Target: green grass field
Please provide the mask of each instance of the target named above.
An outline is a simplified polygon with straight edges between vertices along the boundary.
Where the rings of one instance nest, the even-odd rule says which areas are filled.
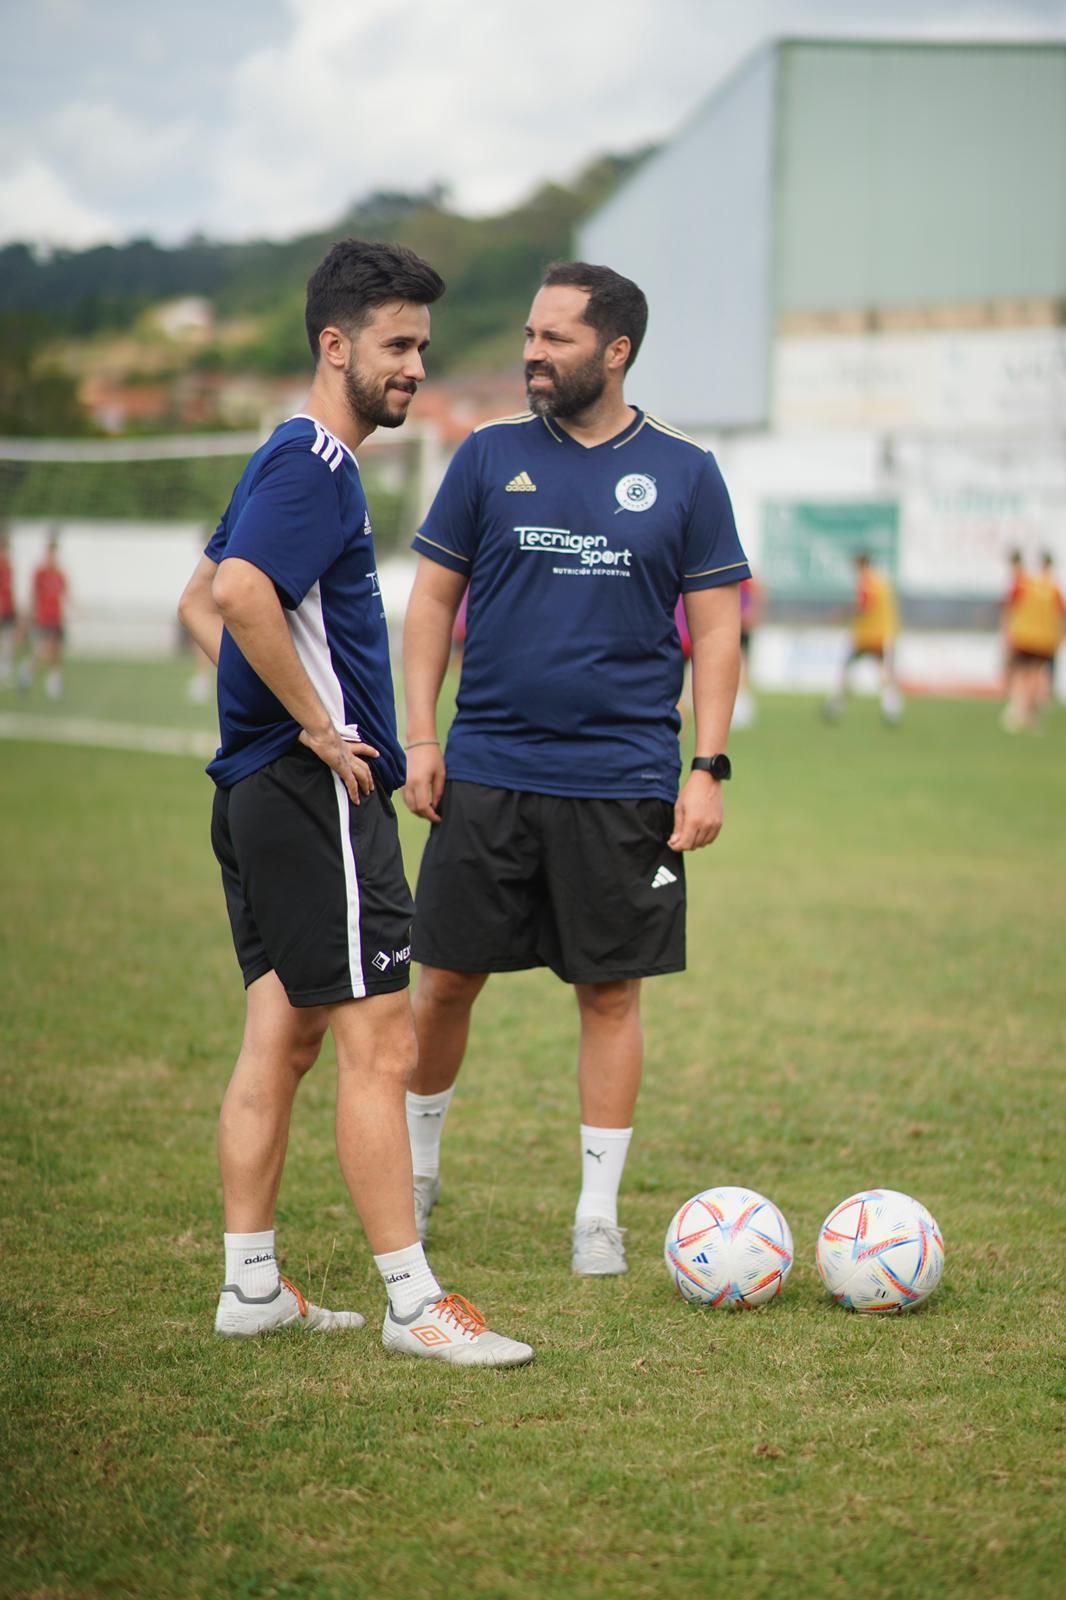
[[[647,985],[647,1074],[622,1202],[632,1271],[622,1280],[572,1280],[567,1240],[578,1179],[572,1000],[548,974],[496,978],[485,993],[445,1139],[445,1185],[430,1248],[438,1273],[538,1349],[531,1369],[466,1374],[386,1357],[379,1342],[381,1287],[344,1192],[332,1149],[333,1065],[324,1058],[300,1093],[278,1226],[285,1270],[312,1294],[366,1311],[368,1328],[338,1340],[285,1334],[251,1346],[217,1341],[210,1331],[222,1260],[213,1124],[241,1029],[242,995],[207,839],[209,784],[195,758],[0,741],[2,1017],[3,1408],[0,1595],[32,1597],[609,1597],[1058,1597],[1063,1591],[1064,1092],[1066,870],[1066,713],[1040,739],[1003,737],[990,704],[913,703],[901,730],[882,729],[868,701],[827,729],[808,700],[765,698],[757,727],[736,739],[725,834],[690,863],[689,972]],[[831,1205],[858,1187],[883,1183],[919,1195],[946,1235],[945,1280],[922,1312],[889,1321],[848,1316],[825,1298],[812,1265],[815,1230]],[[682,1199],[715,1182],[763,1190],[790,1219],[798,1258],[783,1298],[764,1311],[703,1313],[675,1299],[660,1257],[665,1227]],[[58,712],[209,728],[211,713],[184,707],[182,666],[71,668],[69,701]],[[405,819],[405,843],[413,876],[422,826]]]

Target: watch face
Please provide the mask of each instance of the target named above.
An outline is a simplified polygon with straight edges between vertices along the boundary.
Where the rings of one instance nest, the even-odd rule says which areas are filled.
[[[712,758],[710,770],[713,776],[720,781],[727,780],[731,777],[731,763],[729,757],[724,754],[717,754]]]

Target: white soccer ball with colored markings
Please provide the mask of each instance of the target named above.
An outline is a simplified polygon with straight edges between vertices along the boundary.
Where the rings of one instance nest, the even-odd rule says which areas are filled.
[[[844,1308],[864,1313],[901,1313],[921,1305],[939,1284],[943,1268],[944,1250],[942,1235],[934,1218],[920,1202],[905,1194],[887,1189],[874,1189],[851,1195],[832,1210],[819,1231],[816,1249],[816,1265],[827,1291]]]
[[[744,1187],[725,1186],[704,1190],[685,1203],[674,1216],[666,1235],[664,1257],[667,1269],[682,1298],[705,1307],[739,1309],[763,1305],[781,1292],[793,1264],[793,1240],[787,1220],[774,1204],[759,1193]]]

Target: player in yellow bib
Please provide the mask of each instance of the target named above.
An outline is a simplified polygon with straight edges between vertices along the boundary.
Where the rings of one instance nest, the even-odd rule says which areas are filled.
[[[850,686],[851,671],[856,662],[866,656],[875,657],[881,664],[881,709],[885,720],[894,723],[900,720],[903,710],[903,698],[895,672],[895,643],[899,633],[899,615],[894,589],[888,577],[874,567],[868,554],[861,551],[855,558],[857,573],[855,608],[851,622],[851,647],[843,668],[838,692],[824,704],[824,714],[831,720],[837,720],[843,712]]]
[[[1034,727],[1051,699],[1055,655],[1063,639],[1066,602],[1055,580],[1051,555],[1045,552],[1039,573],[1024,576],[1017,585],[1007,617],[1006,630],[1012,668],[1012,693],[1001,724],[1008,732]]]

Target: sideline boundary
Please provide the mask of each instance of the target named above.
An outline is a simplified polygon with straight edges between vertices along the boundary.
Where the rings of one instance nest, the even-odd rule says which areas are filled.
[[[106,749],[211,759],[217,751],[217,736],[193,730],[183,730],[81,718],[63,718],[13,713],[0,714],[0,738]]]

